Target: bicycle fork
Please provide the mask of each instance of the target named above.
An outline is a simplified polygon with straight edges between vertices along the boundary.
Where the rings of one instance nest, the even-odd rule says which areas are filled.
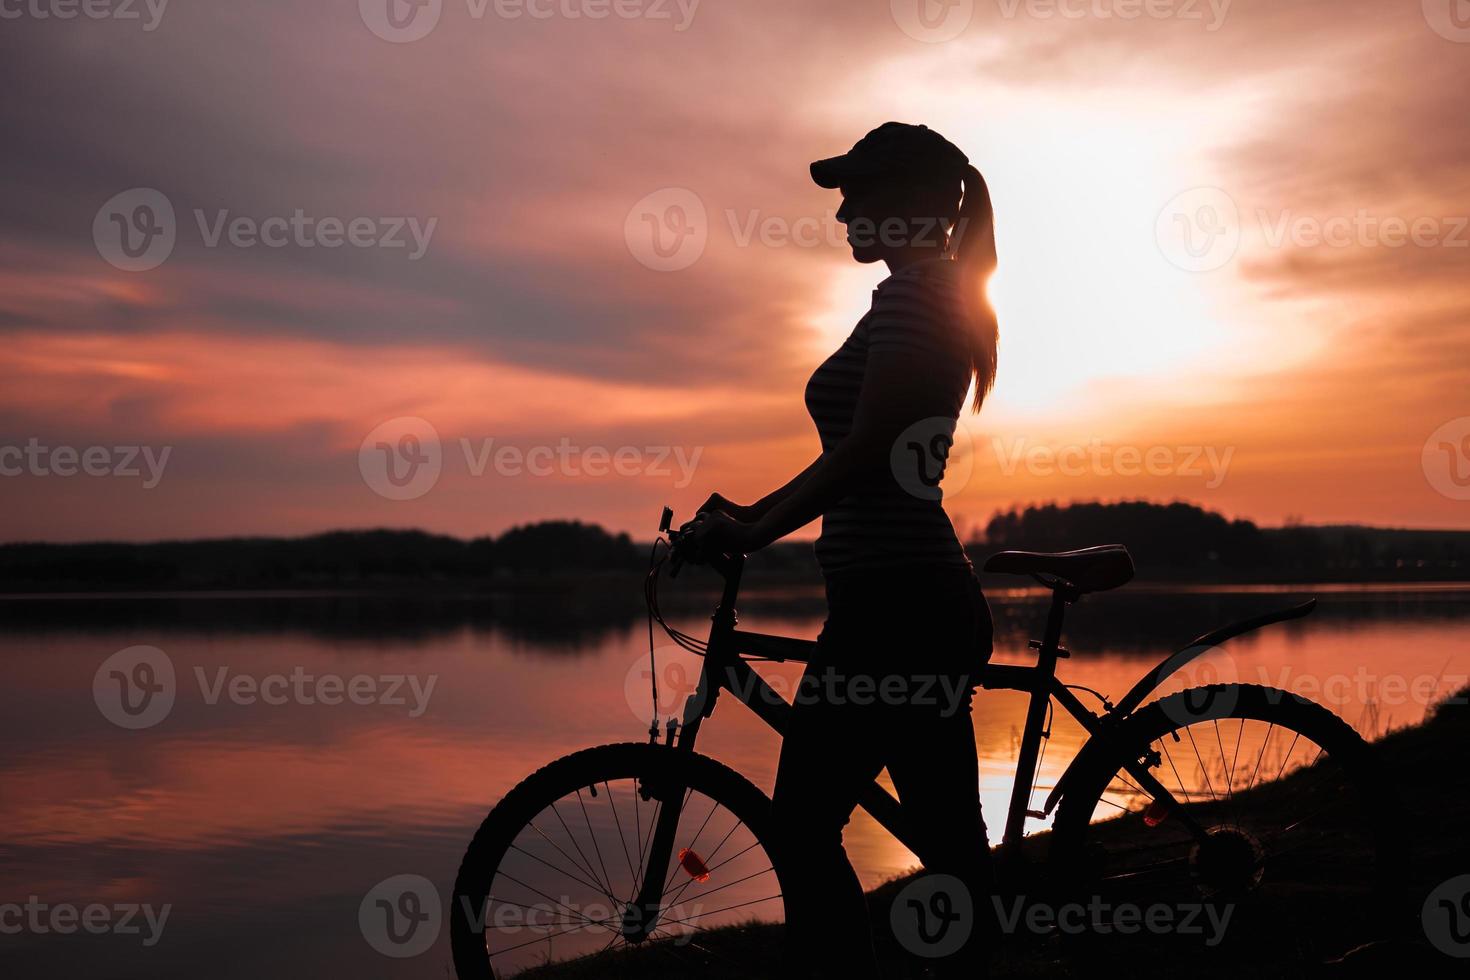
[[[661,803],[653,831],[638,895],[624,910],[621,935],[630,943],[642,942],[650,937],[658,926],[683,807],[686,788],[672,778],[652,788]],[[741,578],[738,571],[727,580],[724,596],[714,615],[710,643],[696,690],[685,700],[676,743],[674,722],[670,718],[667,743],[673,751],[692,753],[702,720],[712,714],[719,692],[719,685],[711,681],[711,665],[724,663],[725,638],[732,634],[736,623],[733,600]]]
[[[658,925],[684,801],[685,787],[672,779],[653,788],[653,792],[661,801],[657,820],[654,827],[643,871],[643,881],[637,896],[624,910],[622,934],[629,943],[640,942],[650,937]],[[697,716],[693,722],[686,721],[679,735],[677,751],[692,751],[693,738],[697,733],[699,720]],[[673,725],[671,721],[669,744],[673,746]],[[698,695],[690,697],[691,704]]]

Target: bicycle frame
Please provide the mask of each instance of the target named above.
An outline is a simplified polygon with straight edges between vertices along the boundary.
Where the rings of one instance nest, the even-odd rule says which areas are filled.
[[[1071,655],[1060,643],[1066,607],[1081,597],[1065,583],[1045,582],[1053,591],[1043,638],[1030,644],[1038,652],[1036,665],[987,664],[977,681],[986,690],[1013,690],[1030,695],[1000,850],[1002,858],[1017,857],[1028,818],[1045,819],[1060,802],[1069,778],[1101,737],[1131,714],[1165,680],[1189,662],[1224,641],[1269,624],[1306,615],[1315,607],[1316,599],[1286,610],[1255,617],[1203,635],[1142,677],[1117,705],[1107,705],[1102,715],[1089,710],[1056,675],[1057,662]],[[715,613],[697,689],[687,700],[676,738],[671,721],[669,743],[676,751],[693,752],[702,721],[713,713],[722,690],[728,691],[773,729],[784,736],[792,707],[742,657],[748,656],[776,662],[806,662],[817,643],[738,629],[735,605],[743,572],[744,556],[719,557],[709,563],[724,579],[724,588]],[[1072,716],[1091,737],[1064,772],[1040,811],[1029,808],[1043,738],[1049,737],[1046,714],[1053,701]],[[664,807],[649,852],[649,869],[637,904],[650,932],[656,918],[679,819],[679,806]],[[910,851],[918,851],[898,800],[876,782],[868,786],[857,803]],[[1178,812],[1182,825],[1202,839],[1205,833],[1175,802],[1173,795],[1153,777],[1145,758],[1124,764],[1140,787]]]

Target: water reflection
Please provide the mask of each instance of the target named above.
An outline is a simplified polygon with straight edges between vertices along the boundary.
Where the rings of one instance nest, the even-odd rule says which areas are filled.
[[[0,600],[8,683],[0,697],[0,732],[7,745],[0,785],[2,902],[171,906],[161,941],[145,947],[140,936],[27,930],[1,938],[14,974],[255,977],[263,974],[443,977],[449,963],[444,937],[420,957],[398,961],[376,953],[358,929],[358,906],[376,883],[396,874],[419,874],[448,888],[469,835],[498,797],[533,769],[577,747],[646,738],[646,637],[632,589],[605,596],[257,596]],[[1314,616],[1235,641],[1169,687],[1235,679],[1284,687],[1319,699],[1368,735],[1418,721],[1436,699],[1465,683],[1470,657],[1462,639],[1470,592],[1346,592],[1328,593]],[[1125,591],[1080,603],[1069,619],[1064,678],[1117,698],[1154,662],[1208,628],[1294,600],[1296,594],[1130,594]],[[167,717],[154,727],[128,732],[107,721],[93,697],[93,674],[113,652],[141,644],[161,649],[175,669],[178,693]],[[1020,694],[988,691],[975,702],[983,796],[994,831],[1005,803],[1024,704]],[[701,737],[701,748],[770,789],[778,745],[773,735],[734,701],[721,706]],[[821,628],[819,595],[747,597],[743,626],[810,638]],[[912,856],[860,814],[849,831],[849,851],[865,882],[873,885],[912,866]],[[1023,664],[1045,608],[1034,594],[997,594],[998,660]],[[1076,724],[1061,716],[1054,727],[1037,790],[1047,792],[1082,740]],[[708,597],[689,596],[665,609],[691,629],[709,612]],[[334,682],[346,693],[356,677],[373,681],[375,697],[330,703]],[[409,679],[425,689],[433,678],[428,707],[415,717]],[[796,667],[768,664],[761,672],[792,684]],[[274,704],[272,678],[285,678],[287,697]],[[395,676],[404,704],[385,695]],[[679,664],[668,654],[660,673]]]

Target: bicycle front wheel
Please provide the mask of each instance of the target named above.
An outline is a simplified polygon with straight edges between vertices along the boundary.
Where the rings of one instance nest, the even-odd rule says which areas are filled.
[[[771,852],[769,799],[741,775],[710,758],[657,745],[629,743],[590,748],[553,762],[518,785],[491,811],[465,854],[454,888],[451,921],[453,955],[459,980],[535,976],[544,965],[581,959],[558,976],[613,977],[740,977],[776,975],[784,910],[779,873]],[[679,806],[678,823],[657,922],[646,938],[624,926],[644,883],[656,825],[667,807]]]
[[[1067,785],[1054,827],[1053,860],[1057,879],[1098,907],[1147,909],[1163,903],[1156,921],[1178,923],[1189,909],[1216,910],[1216,930],[1227,935],[1205,935],[1206,945],[1271,960],[1319,960],[1383,933],[1392,924],[1402,857],[1401,836],[1395,832],[1396,795],[1374,765],[1370,747],[1350,726],[1324,707],[1284,691],[1249,685],[1215,685],[1181,692],[1145,706],[1101,742]],[[1138,766],[1146,768],[1149,779],[1139,779]]]

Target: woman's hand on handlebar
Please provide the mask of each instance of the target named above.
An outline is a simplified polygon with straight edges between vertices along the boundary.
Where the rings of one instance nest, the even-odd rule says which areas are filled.
[[[754,525],[742,522],[722,511],[706,510],[680,528],[678,549],[688,561],[705,562],[719,555],[744,555],[758,548]]]
[[[728,516],[741,523],[753,523],[759,518],[754,507],[736,504],[718,493],[712,493],[708,499],[698,508],[697,514],[716,513]]]

